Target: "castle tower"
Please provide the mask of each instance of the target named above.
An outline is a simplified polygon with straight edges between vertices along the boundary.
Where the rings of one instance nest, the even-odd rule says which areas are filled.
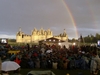
[[[39,40],[44,40],[46,37],[44,31],[43,27],[42,29],[41,27],[40,32]]]
[[[64,31],[62,35],[62,40],[67,41],[68,41],[68,37],[66,33],[66,32],[65,28]]]
[[[22,34],[21,28],[20,26],[19,30],[16,35],[16,42],[20,42],[18,43],[22,42],[23,32]]]
[[[47,32],[47,38],[53,37],[53,35],[50,29],[48,29]]]
[[[39,38],[37,37],[40,36],[36,33],[38,32],[36,28],[34,28],[32,32],[31,39],[32,42],[37,42]]]

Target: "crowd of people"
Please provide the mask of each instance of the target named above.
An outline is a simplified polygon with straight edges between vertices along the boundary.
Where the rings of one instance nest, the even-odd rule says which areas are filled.
[[[41,45],[35,45],[30,48],[26,46],[23,47],[23,51],[22,49],[19,53],[15,54],[13,54],[9,55],[10,60],[15,61],[22,67],[20,68],[48,68],[63,69],[77,69],[75,68],[82,69],[89,69],[90,67],[91,56],[91,52],[94,50],[98,50],[97,49],[96,47],[85,46],[81,46],[80,48],[76,46],[71,46],[70,48],[66,48],[64,45],[62,48],[59,46],[54,45],[50,46],[50,45],[43,44]]]
[[[64,46],[62,47],[58,45],[45,45],[47,44],[35,45],[31,46],[31,48],[28,44],[24,46],[20,46],[20,52],[15,54],[14,53],[12,54],[7,54],[7,59],[12,60],[10,61],[15,61],[17,63],[22,67],[20,68],[30,68],[32,69],[36,68],[49,69],[63,69],[67,70],[74,69],[84,69],[89,70],[91,67],[92,54],[93,52],[94,51],[98,53],[97,47],[95,46],[80,46],[82,47],[75,46],[71,46],[68,48],[67,48]],[[14,48],[15,48],[15,46],[11,47]]]

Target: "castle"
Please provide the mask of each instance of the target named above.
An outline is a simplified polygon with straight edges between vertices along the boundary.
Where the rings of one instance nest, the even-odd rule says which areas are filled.
[[[22,28],[20,28],[16,35],[16,42],[19,43],[33,43],[31,42],[37,43],[42,40],[45,40],[52,37],[59,39],[59,40],[68,41],[68,37],[65,31],[65,28],[63,33],[56,36],[55,37],[50,29],[46,30],[45,31],[42,27],[40,30],[38,30],[35,28],[31,31],[31,35],[28,35],[22,32],[21,29]]]

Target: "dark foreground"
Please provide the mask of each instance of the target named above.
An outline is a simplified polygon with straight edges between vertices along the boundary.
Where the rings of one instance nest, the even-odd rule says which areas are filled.
[[[73,70],[60,70],[58,69],[54,70],[56,69],[51,69],[52,72],[56,74],[54,75],[67,75],[65,74],[69,73],[69,75],[78,75],[79,73],[83,73],[83,75],[90,75],[89,72],[89,70],[79,70],[81,69]],[[28,72],[33,71],[38,71],[36,70],[40,71],[45,69],[21,69],[20,73],[23,75],[27,75]],[[98,75],[100,75],[100,70],[99,73]],[[47,68],[46,70],[48,70]],[[50,70],[50,69],[49,68],[49,70]]]

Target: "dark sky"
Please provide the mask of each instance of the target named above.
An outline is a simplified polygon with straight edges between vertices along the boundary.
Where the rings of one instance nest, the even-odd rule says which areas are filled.
[[[22,31],[25,33],[30,35],[32,30],[35,28],[39,29],[42,28],[46,30],[50,28],[54,35],[60,35],[58,34],[63,33],[63,30],[66,29],[66,32],[68,36],[68,38],[78,38],[80,35],[81,33],[84,37],[85,36],[92,34],[95,35],[96,33],[100,33],[100,0],[0,0],[0,38],[16,38],[16,34],[21,26]]]

